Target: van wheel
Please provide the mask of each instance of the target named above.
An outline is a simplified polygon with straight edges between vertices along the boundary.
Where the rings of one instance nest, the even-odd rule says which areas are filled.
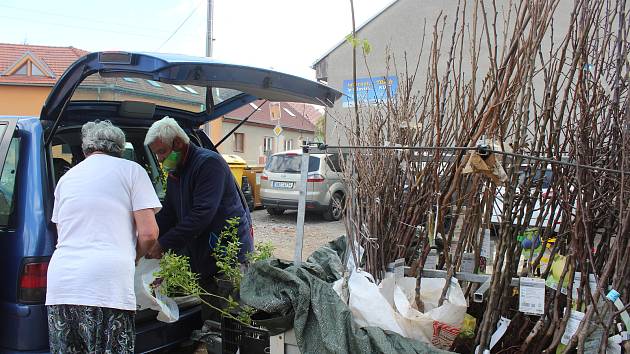
[[[276,216],[281,215],[284,213],[285,209],[269,207],[266,209],[269,215]]]
[[[327,210],[323,214],[323,218],[328,221],[337,221],[341,219],[343,214],[344,208],[344,204],[343,195],[340,193],[335,193],[332,197]]]

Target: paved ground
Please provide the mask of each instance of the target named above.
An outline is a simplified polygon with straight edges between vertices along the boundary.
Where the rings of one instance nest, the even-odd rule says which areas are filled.
[[[252,212],[254,235],[256,242],[263,241],[270,241],[274,244],[275,248],[274,256],[281,259],[292,260],[294,256],[297,215],[297,211],[288,211],[280,216],[270,216],[265,209],[261,209]],[[318,214],[311,214],[307,213],[305,219],[304,236],[302,258],[305,259],[315,250],[322,245],[340,236],[345,234],[345,228],[342,221],[332,222],[326,221]]]

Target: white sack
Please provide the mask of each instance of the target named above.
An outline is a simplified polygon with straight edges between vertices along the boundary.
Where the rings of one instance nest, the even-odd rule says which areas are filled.
[[[154,273],[159,270],[159,260],[153,259],[145,259],[144,257],[139,260],[135,270],[134,287],[138,310],[151,309],[158,311],[157,319],[162,322],[171,323],[177,321],[179,317],[179,310],[176,302],[172,299],[160,293],[159,288],[155,289],[155,297],[150,286],[155,279]]]

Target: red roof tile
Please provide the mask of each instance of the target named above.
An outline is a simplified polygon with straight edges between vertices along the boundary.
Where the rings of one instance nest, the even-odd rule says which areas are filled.
[[[70,65],[80,57],[89,53],[89,52],[73,47],[61,47],[30,45],[12,44],[0,43],[0,83],[30,84],[41,85],[53,85],[57,80]],[[49,70],[53,73],[54,77],[32,76],[17,75],[5,76],[2,75],[7,69],[11,67],[24,57],[27,53],[46,65]]]
[[[324,107],[305,103],[295,103],[291,102],[293,103],[288,103],[296,110],[312,123],[316,124],[320,117],[322,117],[324,113]]]
[[[280,127],[297,130],[313,132],[316,130],[314,124],[304,117],[301,112],[297,110],[288,102],[281,102],[281,112]],[[269,109],[269,103],[261,104],[265,101],[259,100],[252,103],[259,109],[247,120],[249,122],[268,125],[269,127],[273,127],[277,124],[277,120],[271,120],[271,117]],[[240,120],[244,119],[254,111],[254,107],[251,105],[245,105],[229,113],[225,114],[225,117]],[[288,113],[291,112],[295,117]]]

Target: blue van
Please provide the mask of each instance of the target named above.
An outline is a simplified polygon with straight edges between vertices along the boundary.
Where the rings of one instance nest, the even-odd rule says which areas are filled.
[[[144,167],[154,183],[158,195],[163,196],[163,179],[155,156],[143,145],[144,135],[152,122],[167,115],[176,119],[189,135],[194,144],[217,150],[200,126],[256,99],[312,103],[331,106],[340,93],[324,85],[305,79],[268,70],[217,62],[208,58],[173,55],[120,52],[96,52],[81,58],[68,69],[53,88],[39,117],[16,117],[0,116],[0,270],[0,353],[48,353],[47,315],[44,305],[48,262],[55,248],[56,230],[50,221],[53,204],[53,193],[57,180],[69,169],[82,160],[80,129],[83,123],[97,119],[108,119],[125,131],[128,143],[123,157],[134,160]],[[201,327],[200,307],[197,302],[180,302],[180,320],[170,324],[156,321],[154,312],[147,310],[138,311],[136,316],[137,352],[151,352],[174,346],[190,337],[191,330]]]

